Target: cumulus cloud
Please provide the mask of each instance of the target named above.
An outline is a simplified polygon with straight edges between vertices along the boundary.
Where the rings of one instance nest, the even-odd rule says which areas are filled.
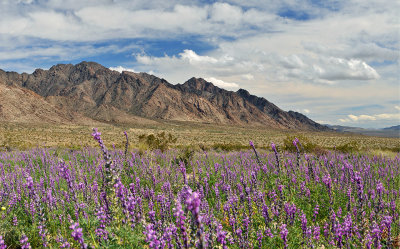
[[[333,57],[326,59],[321,59],[323,65],[313,65],[314,70],[318,78],[323,79],[330,81],[345,80],[365,80],[378,79],[379,75],[373,68],[363,61],[352,59],[348,60],[340,58],[334,58]]]
[[[215,22],[221,22],[230,25],[236,25],[240,23],[243,13],[242,9],[239,7],[231,5],[227,3],[215,3],[211,8],[211,17],[210,19]]]
[[[195,53],[194,51],[190,50],[184,50],[183,52],[179,54],[181,58],[181,59],[186,60],[191,64],[204,63],[209,63],[214,64],[218,62],[218,60],[212,57],[206,56],[201,56]]]
[[[239,88],[239,85],[236,83],[226,82],[222,80],[214,78],[215,77],[208,77],[210,78],[205,78],[205,80],[210,82],[217,86],[222,88],[235,89]]]
[[[195,1],[183,1],[179,3],[172,1],[148,3],[144,1],[96,1],[96,5],[90,1],[78,1],[74,0],[66,1],[48,1],[37,4],[29,0],[23,2],[30,2],[29,8],[23,6],[17,1],[9,1],[1,11],[0,22],[0,33],[14,36],[18,35],[58,41],[92,41],[127,38],[163,38],[166,34],[170,37],[178,37],[182,35],[208,35],[216,37],[225,36],[238,37],[258,32],[248,27],[257,27],[258,31],[270,27],[269,22],[279,20],[275,14],[258,11],[254,8],[244,10],[240,7],[226,3],[200,4]]]
[[[127,68],[120,66],[116,66],[118,67],[111,67],[108,69],[115,71],[117,71],[121,73],[124,71],[132,72],[136,72],[135,71],[134,69]]]
[[[161,74],[166,73],[170,76],[167,78],[173,82],[183,82],[193,76],[204,77],[202,78],[211,77],[226,77],[234,75],[241,75],[239,76],[243,81],[243,75],[248,78],[254,78],[254,76],[248,74],[248,65],[244,62],[238,62],[236,58],[232,57],[227,54],[221,54],[216,56],[204,55],[200,55],[192,50],[184,50],[176,56],[171,56],[165,55],[161,57],[156,57],[145,54],[136,54],[135,57],[140,65],[139,70],[144,71],[148,71],[153,68],[157,68]],[[178,78],[174,77],[179,74]]]
[[[352,115],[348,115],[348,116],[352,121],[356,121],[371,120],[376,120],[376,117],[368,115],[358,115],[360,116]]]

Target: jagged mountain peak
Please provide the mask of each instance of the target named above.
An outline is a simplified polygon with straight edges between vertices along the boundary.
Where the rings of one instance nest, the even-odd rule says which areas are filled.
[[[201,93],[205,92],[213,94],[218,94],[223,93],[225,94],[234,92],[220,88],[212,83],[202,78],[199,78],[193,77],[188,80],[182,85],[183,89],[185,89],[198,94],[201,95]]]
[[[212,83],[208,82],[202,78],[198,78],[192,77],[183,84],[183,86],[187,87],[190,89],[194,90],[198,90],[202,91],[206,89],[211,87],[215,87]]]
[[[91,69],[96,71],[100,69],[103,70],[109,70],[109,69],[98,63],[89,61],[90,62],[84,61],[80,63],[79,63],[74,66],[77,69]]]
[[[237,93],[242,96],[246,96],[246,97],[250,96],[250,94],[247,90],[240,88],[241,89],[237,90]]]

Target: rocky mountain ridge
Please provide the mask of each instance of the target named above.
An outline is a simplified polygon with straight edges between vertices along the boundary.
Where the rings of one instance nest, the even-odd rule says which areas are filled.
[[[260,126],[272,128],[311,130],[328,130],[330,129],[313,121],[302,114],[293,111],[285,112],[265,99],[252,95],[248,91],[241,89],[236,92],[224,90],[200,78],[192,78],[182,84],[174,85],[155,76],[144,73],[122,72],[113,71],[94,62],[83,62],[75,65],[69,64],[55,65],[48,70],[38,69],[31,74],[0,71],[0,84],[3,88],[20,89],[33,96],[40,104],[35,105],[39,108],[54,109],[47,115],[61,115],[54,122],[79,122],[87,120],[93,120],[101,122],[129,123],[136,122],[155,122],[151,120],[173,120],[235,125],[242,125]],[[4,110],[0,108],[0,116],[6,117]],[[33,101],[29,98],[25,98],[29,103]],[[18,120],[23,121],[22,113]],[[22,106],[30,104],[21,102]]]

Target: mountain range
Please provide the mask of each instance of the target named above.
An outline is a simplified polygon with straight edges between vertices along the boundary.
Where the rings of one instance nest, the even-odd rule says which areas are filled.
[[[332,125],[328,125],[327,123],[326,127],[327,126],[333,130],[338,132],[347,133],[360,134],[369,136],[382,137],[396,138],[400,138],[400,125],[377,129],[369,128],[354,127],[348,126]]]
[[[286,112],[267,100],[250,94],[247,90],[241,89],[235,92],[222,89],[201,78],[192,78],[182,84],[173,85],[165,80],[146,73],[120,72],[114,71],[94,62],[82,62],[76,65],[68,64],[59,64],[52,67],[48,70],[36,69],[32,74],[0,71],[0,121],[11,122],[84,124],[92,122],[131,123],[141,122],[146,123],[157,122],[161,120],[187,121],[228,125],[253,126],[260,126],[270,128],[310,130],[323,131],[331,129],[315,122],[300,113],[292,111]]]

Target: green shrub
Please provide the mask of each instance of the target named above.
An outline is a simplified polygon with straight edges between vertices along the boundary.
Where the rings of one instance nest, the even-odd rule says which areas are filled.
[[[185,166],[187,174],[192,172],[191,162],[193,157],[195,153],[195,150],[189,146],[188,146],[186,147],[180,151],[180,152],[176,157],[174,161],[172,161],[173,163],[179,165],[182,161]]]
[[[161,133],[154,135],[155,134],[145,135],[146,134],[139,135],[139,140],[140,148],[144,147],[146,147],[142,149],[156,150],[157,149],[162,151],[163,152],[167,150],[168,150],[171,145],[171,144],[176,143],[177,139],[173,137],[169,132],[168,136],[165,132],[161,132]]]
[[[245,146],[241,144],[223,143],[216,143],[212,145],[212,148],[217,151],[238,151],[242,150],[249,149],[249,146]]]
[[[302,135],[287,135],[283,142],[283,146],[282,149],[286,151],[295,152],[296,152],[296,148],[293,144],[293,142],[297,136],[300,143],[300,144],[299,148],[301,152],[314,153],[320,153],[324,151],[324,149],[320,146],[312,142],[306,137]]]
[[[400,146],[398,147],[390,148],[389,150],[396,153],[400,153]]]
[[[341,152],[344,153],[353,153],[359,151],[360,151],[360,147],[358,143],[356,141],[352,141],[347,143],[336,147],[336,150]]]

